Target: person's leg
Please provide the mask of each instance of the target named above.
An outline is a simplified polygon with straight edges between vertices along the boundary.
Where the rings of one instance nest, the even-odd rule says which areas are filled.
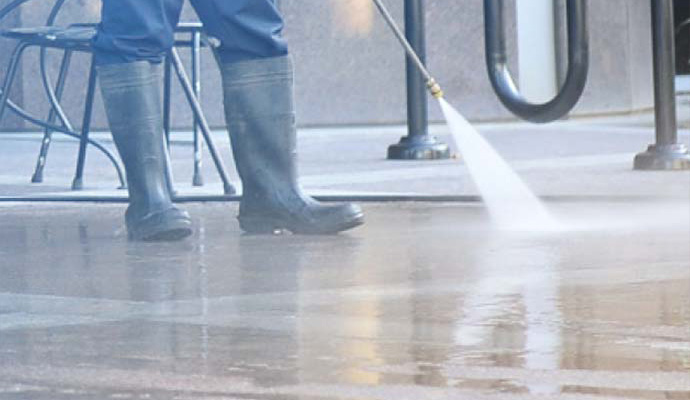
[[[279,230],[310,234],[334,233],[360,225],[364,221],[361,209],[353,204],[324,205],[304,194],[298,183],[292,61],[287,52],[287,46],[282,36],[282,19],[273,0],[191,0],[209,33],[221,42],[218,51],[223,82],[225,111],[235,160],[243,185],[243,194],[238,218],[242,229],[251,233],[269,233]]]
[[[204,24],[204,29],[208,35],[218,40],[220,45],[217,49],[221,61],[225,63],[264,58],[284,56],[288,54],[287,43],[282,36],[283,22],[274,0],[190,0],[196,12]]]
[[[171,48],[174,42],[174,29],[178,23],[184,0],[102,0],[101,20],[93,45],[98,65],[144,61],[160,63],[164,56],[165,52]]]
[[[191,223],[187,214],[173,206],[166,179],[166,159],[160,94],[161,78],[161,59],[173,43],[173,33],[182,5],[182,0],[103,0],[103,16],[94,45],[101,91],[112,135],[126,170],[130,202],[125,218],[129,237],[134,240],[174,240],[183,238],[191,234]]]

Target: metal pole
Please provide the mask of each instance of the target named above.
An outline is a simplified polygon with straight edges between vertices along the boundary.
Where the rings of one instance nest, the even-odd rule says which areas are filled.
[[[640,170],[685,170],[690,169],[690,155],[686,146],[678,142],[675,90],[675,54],[674,33],[673,0],[651,0],[652,20],[655,109],[656,143],[648,147],[647,151],[636,155],[634,162],[634,168]]]
[[[201,102],[201,32],[195,29],[192,34],[192,44],[191,48],[192,64],[192,82],[197,100]],[[201,171],[202,165],[202,148],[203,144],[201,140],[199,128],[199,119],[194,115],[193,128],[193,157],[194,161],[193,186],[203,186],[204,183]]]
[[[408,53],[406,60],[407,98],[408,132],[413,135],[428,135],[428,107],[425,88],[425,79],[417,68],[412,57]],[[424,10],[422,0],[409,0],[405,2],[405,32],[407,40],[418,55],[423,66],[426,62],[426,50],[425,35]]]
[[[652,0],[653,55],[654,71],[655,112],[656,126],[656,145],[669,145],[677,142],[677,122],[675,92],[675,62],[673,16],[673,6],[671,0]]]
[[[388,159],[404,160],[439,159],[446,159],[450,157],[450,152],[447,145],[428,135],[428,112],[427,99],[428,81],[423,73],[427,69],[418,67],[418,61],[423,65],[426,57],[424,11],[423,0],[405,0],[405,36],[418,60],[407,54],[406,59],[407,97],[408,135],[402,138],[399,143],[392,145],[388,148]]]
[[[229,180],[223,161],[214,144],[210,127],[205,117],[201,106],[194,93],[193,87],[183,67],[179,54],[174,47],[170,52],[171,63],[177,75],[182,88],[192,110],[199,122],[200,129],[206,143],[209,152],[223,183],[225,195],[230,195],[235,194],[236,190]]]

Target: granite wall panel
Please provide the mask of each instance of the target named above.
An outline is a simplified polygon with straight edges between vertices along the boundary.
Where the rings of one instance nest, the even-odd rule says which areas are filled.
[[[404,55],[398,43],[378,15],[370,0],[283,0],[279,3],[286,19],[286,32],[296,63],[296,91],[300,125],[403,124],[405,117]],[[628,111],[647,108],[652,105],[651,48],[649,22],[649,2],[645,0],[590,0],[590,17],[592,64],[589,82],[582,100],[576,108],[575,114],[593,114]],[[448,99],[473,121],[512,119],[492,93],[484,65],[482,3],[478,0],[435,0],[426,2],[427,45],[429,66],[446,91]],[[48,109],[39,79],[37,51],[31,51],[22,66],[20,77],[12,96],[35,114],[45,115]],[[71,70],[64,100],[65,109],[77,127],[81,117],[89,59],[88,55],[77,55]],[[223,124],[220,77],[209,52],[204,50],[203,104],[211,124],[217,127]],[[98,21],[99,0],[68,0],[58,23]],[[24,6],[21,14],[5,22],[12,26],[36,26],[44,22],[52,1],[35,0]],[[179,88],[174,85],[174,127],[181,129],[188,128],[193,120]],[[511,8],[508,17],[509,55],[517,78],[517,54],[513,2],[509,2]],[[93,127],[103,129],[107,126],[99,98]],[[397,20],[402,22],[402,0],[388,0],[388,4]],[[0,43],[0,65],[6,65],[11,44],[6,40]],[[6,129],[19,129],[22,125],[16,118],[6,118],[1,125]],[[49,63],[52,76],[59,65],[59,54],[51,54]],[[437,106],[430,103],[431,121],[439,121],[441,116]],[[194,13],[187,4],[183,20],[194,19]],[[183,50],[183,59],[189,61],[188,53]],[[0,0],[1,6],[10,0]]]

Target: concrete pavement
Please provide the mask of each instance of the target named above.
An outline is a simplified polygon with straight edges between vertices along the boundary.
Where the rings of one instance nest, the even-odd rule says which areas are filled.
[[[128,243],[122,225],[123,204],[15,202],[10,198],[68,194],[76,145],[58,141],[51,156],[43,185],[27,184],[39,142],[29,135],[0,136],[0,158],[5,166],[0,181],[0,264],[0,399],[370,399],[688,399],[690,390],[690,172],[634,172],[631,157],[651,142],[652,132],[645,124],[590,120],[536,127],[522,124],[484,125],[480,128],[568,228],[558,233],[496,231],[481,202],[364,203],[368,224],[345,234],[323,237],[242,235],[235,220],[236,203],[186,203],[194,219],[195,236],[178,244]],[[332,130],[314,129],[301,132],[302,180],[310,191],[325,194],[421,194],[473,196],[476,191],[460,159],[436,162],[385,162],[385,147],[399,138],[401,128],[372,127]],[[172,149],[180,194],[217,195],[220,188],[207,160],[205,166],[206,188],[191,188],[191,147],[182,134]],[[121,199],[112,172],[100,156],[91,156],[85,194]],[[434,127],[434,132],[447,141],[443,127]],[[219,143],[229,163],[227,143]]]
[[[539,196],[639,196],[688,197],[688,172],[673,173],[632,171],[632,160],[635,154],[644,150],[654,139],[650,116],[644,115],[567,121],[543,125],[516,123],[478,125],[479,129]],[[405,127],[348,127],[344,128],[314,128],[300,130],[300,165],[302,181],[307,190],[317,193],[367,194],[394,193],[471,196],[478,194],[460,158],[444,161],[389,161],[385,159],[386,148],[405,134]],[[92,195],[124,198],[125,192],[115,190],[118,185],[114,171],[103,155],[91,149],[87,159],[87,171],[84,179],[85,191],[73,193],[70,188],[76,158],[77,142],[56,136],[48,160],[43,184],[29,184],[40,142],[40,133],[0,134],[0,156],[6,168],[0,173],[0,197],[27,197],[52,194],[80,197]],[[192,187],[191,134],[183,132],[173,135],[172,151],[176,188],[181,195],[194,196],[222,195],[222,188],[208,153],[204,155],[203,173],[206,185],[200,188]],[[230,154],[227,134],[219,131],[214,136],[232,180],[239,185]],[[447,127],[431,126],[432,133],[452,145]],[[690,130],[680,129],[680,141],[690,144]],[[103,144],[115,151],[107,134],[96,134]]]

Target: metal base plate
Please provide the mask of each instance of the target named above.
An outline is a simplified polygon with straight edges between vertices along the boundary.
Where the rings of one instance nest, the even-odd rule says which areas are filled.
[[[690,154],[687,148],[684,144],[674,144],[672,145],[650,145],[645,152],[636,155],[634,162],[634,170],[690,170]]]
[[[440,142],[434,137],[426,135],[414,135],[402,137],[399,143],[392,145],[388,148],[388,154],[387,158],[390,160],[429,160],[450,159],[450,148],[444,143]]]

